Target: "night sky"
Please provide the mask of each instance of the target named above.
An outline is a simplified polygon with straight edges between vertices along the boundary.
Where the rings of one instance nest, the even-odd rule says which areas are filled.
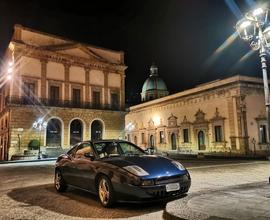
[[[155,62],[159,68],[160,75],[166,83],[171,94],[206,82],[238,74],[261,77],[259,58],[257,52],[240,62],[241,57],[250,51],[249,46],[238,38],[218,53],[218,56],[212,56],[217,48],[221,46],[224,41],[235,32],[234,25],[240,17],[240,9],[243,14],[249,10],[254,1],[250,0],[235,1],[231,0],[128,0],[55,1],[48,0],[44,1],[31,0],[27,1],[0,0],[0,55],[2,55],[11,37],[14,23],[18,23],[31,28],[69,38],[78,41],[116,50],[123,50],[125,54],[125,62],[128,67],[126,71],[126,91],[127,101],[133,103],[138,100],[144,80],[148,77],[150,65]]]

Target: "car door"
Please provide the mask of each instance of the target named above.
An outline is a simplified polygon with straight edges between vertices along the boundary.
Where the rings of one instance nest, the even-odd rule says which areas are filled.
[[[93,155],[95,154],[91,143],[90,142],[86,142],[79,145],[73,159],[73,185],[78,186],[78,187],[92,191],[95,191],[95,186],[94,182],[95,176],[95,162],[91,160],[91,158],[85,156],[85,153],[90,153]]]
[[[74,157],[75,153],[77,150],[78,145],[75,145],[67,154],[63,156],[62,161],[61,171],[64,179],[67,183],[73,185],[74,175]]]

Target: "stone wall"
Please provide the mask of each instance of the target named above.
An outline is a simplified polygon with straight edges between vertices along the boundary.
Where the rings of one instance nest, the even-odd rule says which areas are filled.
[[[114,139],[123,138],[124,120],[125,112],[113,111],[97,110],[87,109],[65,108],[51,107],[25,106],[11,106],[10,109],[10,138],[9,159],[14,154],[24,153],[22,152],[27,149],[28,143],[33,139],[39,139],[39,132],[32,128],[33,122],[39,118],[44,116],[44,120],[47,121],[53,118],[56,118],[62,121],[63,136],[62,147],[65,148],[70,148],[69,139],[69,128],[70,124],[73,119],[80,119],[83,123],[83,140],[89,140],[91,132],[91,122],[95,119],[102,121],[104,126],[104,130],[103,139]],[[45,130],[41,132],[41,145],[43,146],[45,142],[46,131]],[[19,146],[18,134],[21,138],[21,146]]]

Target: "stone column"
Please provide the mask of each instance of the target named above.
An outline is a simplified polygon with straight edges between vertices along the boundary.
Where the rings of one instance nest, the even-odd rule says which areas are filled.
[[[66,101],[71,100],[71,97],[69,97],[69,83],[70,85],[69,80],[70,76],[69,78],[70,70],[70,64],[66,63],[64,64],[65,72],[65,89],[64,100]]]
[[[121,110],[125,110],[125,73],[121,73],[121,87],[120,96]]]
[[[40,59],[41,65],[41,98],[43,99],[47,98],[46,95],[46,86],[47,70],[47,60],[43,59],[41,61]]]
[[[90,102],[90,93],[89,89],[90,83],[90,77],[89,79],[90,74],[90,70],[89,68],[85,68],[85,102],[88,103]]]
[[[109,75],[108,71],[103,71],[104,73],[104,106],[108,106],[109,103],[108,98],[108,73]]]

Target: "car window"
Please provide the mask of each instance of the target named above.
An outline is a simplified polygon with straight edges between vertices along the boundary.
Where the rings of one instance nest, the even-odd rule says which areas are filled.
[[[121,154],[121,150],[119,148],[118,144],[115,142],[99,142],[94,144],[96,151],[98,154],[100,158],[102,158],[108,156],[116,156]]]
[[[83,143],[79,145],[76,149],[76,151],[74,155],[75,158],[85,158],[85,154],[87,153],[91,153],[94,154],[93,149],[90,143]]]
[[[132,155],[136,154],[134,155],[140,154],[138,155],[143,154],[144,154],[144,151],[137,147],[132,144],[131,144],[127,142],[121,142],[119,143],[122,153],[125,154],[134,154]]]

